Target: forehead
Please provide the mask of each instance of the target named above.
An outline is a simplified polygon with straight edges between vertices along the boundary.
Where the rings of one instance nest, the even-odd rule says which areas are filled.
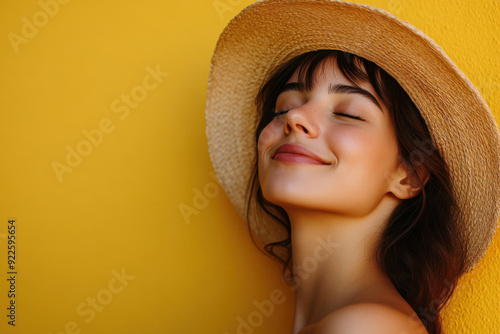
[[[360,58],[356,57],[350,57],[346,64],[343,64],[344,72],[340,68],[337,61],[337,57],[331,55],[327,57],[311,61],[306,61],[298,65],[288,80],[286,84],[297,83],[302,88],[298,90],[304,92],[309,92],[313,90],[319,85],[323,85],[331,87],[334,84],[339,84],[362,88],[374,96],[379,105],[384,105],[382,98],[378,95],[368,79],[368,75]]]

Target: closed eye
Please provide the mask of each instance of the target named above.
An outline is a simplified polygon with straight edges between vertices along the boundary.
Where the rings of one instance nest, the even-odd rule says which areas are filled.
[[[364,119],[361,118],[361,117],[345,113],[341,112],[334,112],[334,114],[341,117],[345,117],[347,118],[359,120],[363,121]]]
[[[275,116],[279,116],[287,113],[289,110],[282,110],[280,111],[273,111],[274,115]]]

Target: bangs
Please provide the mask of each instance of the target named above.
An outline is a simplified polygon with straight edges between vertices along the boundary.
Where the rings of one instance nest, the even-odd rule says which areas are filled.
[[[324,66],[328,63],[337,65],[344,77],[352,83],[358,85],[364,82],[368,82],[369,78],[364,66],[362,59],[355,55],[344,52],[329,50],[322,50],[311,54],[307,57],[304,57],[303,61],[299,63],[297,68],[298,82],[303,86],[306,91],[311,91],[316,84],[315,79],[319,71],[324,71]]]

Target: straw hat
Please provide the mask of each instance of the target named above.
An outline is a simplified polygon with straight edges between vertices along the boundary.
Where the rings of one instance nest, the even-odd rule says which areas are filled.
[[[345,51],[362,57],[375,63],[397,80],[419,109],[429,129],[436,146],[448,165],[453,189],[459,205],[458,222],[462,237],[471,245],[467,258],[467,270],[472,269],[484,255],[495,233],[500,209],[500,135],[492,114],[479,92],[435,42],[411,25],[382,10],[370,6],[331,0],[264,0],[249,6],[233,19],[221,34],[212,59],[207,93],[206,118],[209,152],[217,177],[242,217],[246,217],[246,193],[252,169],[255,163],[255,132],[258,122],[258,115],[254,101],[260,86],[268,74],[280,64],[296,56],[313,50],[326,49]],[[274,231],[265,231],[266,236],[273,235]]]

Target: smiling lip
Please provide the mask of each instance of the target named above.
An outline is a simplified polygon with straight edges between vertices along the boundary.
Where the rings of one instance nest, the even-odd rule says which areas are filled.
[[[284,144],[279,147],[275,152],[273,159],[278,161],[295,163],[300,164],[309,164],[328,165],[332,164],[327,162],[322,159],[317,155],[303,146],[295,144]]]

